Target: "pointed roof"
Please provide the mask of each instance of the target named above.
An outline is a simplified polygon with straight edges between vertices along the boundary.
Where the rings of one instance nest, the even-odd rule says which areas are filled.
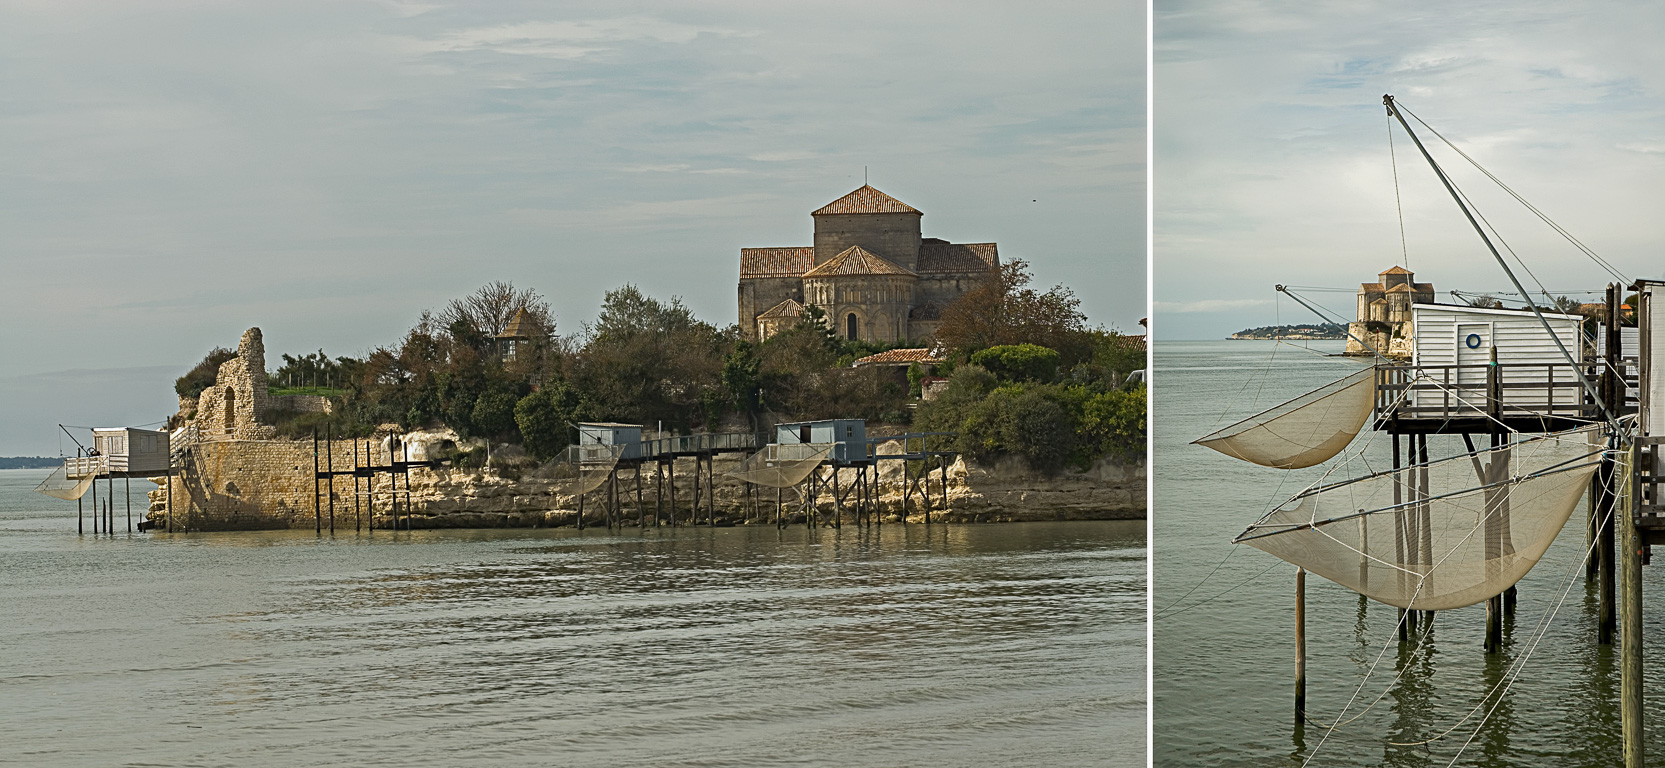
[[[499,339],[531,339],[530,321],[527,317],[525,308],[520,308],[512,317],[503,331],[495,337]]]
[[[1378,275],[1396,275],[1401,274],[1408,275],[1415,274],[1401,266],[1396,265],[1387,270],[1383,271]]]
[[[867,275],[896,275],[917,276],[913,272],[886,260],[858,246],[852,246],[818,266],[804,273],[803,278]]]
[[[802,316],[804,311],[804,305],[792,299],[787,299],[758,315],[758,319],[793,318]]]
[[[868,185],[863,186],[815,211],[810,215],[851,214],[908,213],[923,215],[920,211]]]

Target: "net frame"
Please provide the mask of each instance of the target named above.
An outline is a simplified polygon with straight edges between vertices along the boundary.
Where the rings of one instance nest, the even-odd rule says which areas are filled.
[[[68,462],[58,467],[34,489],[38,493],[63,500],[78,500],[88,491],[97,476],[92,473],[83,474],[78,478],[68,477]]]
[[[1376,367],[1371,366],[1208,434],[1191,442],[1241,460],[1277,469],[1301,469],[1325,462],[1342,452],[1358,435],[1374,409],[1374,383]],[[1306,427],[1309,433],[1298,437],[1278,432],[1278,422],[1292,422],[1291,417],[1322,404],[1326,404],[1318,419]],[[1281,450],[1249,450],[1238,441],[1259,432],[1259,440],[1281,441],[1286,447]],[[1327,418],[1335,407],[1351,408],[1353,412],[1320,436],[1315,433],[1329,423]],[[1300,425],[1290,423],[1285,429],[1302,429]]]
[[[825,461],[835,447],[836,443],[770,443],[725,474],[756,485],[779,488],[793,487],[800,483]]]
[[[1597,429],[1584,427],[1466,453],[1435,461],[1308,488],[1266,514],[1232,541],[1251,545],[1380,602],[1407,609],[1442,610],[1478,603],[1503,591],[1529,572],[1561,531],[1582,498],[1605,450],[1591,445]],[[1433,494],[1436,480],[1447,490]]]

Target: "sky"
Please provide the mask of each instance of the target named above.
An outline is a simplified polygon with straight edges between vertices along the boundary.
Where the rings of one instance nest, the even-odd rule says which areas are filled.
[[[924,212],[923,235],[958,242],[998,241],[1003,259],[1027,259],[1037,284],[1071,286],[1092,323],[1135,334],[1146,311],[1146,6],[1137,2],[556,3],[299,2],[0,3],[0,455],[56,454],[58,425],[135,425],[163,420],[175,409],[170,383],[215,346],[234,346],[246,327],[262,327],[271,369],[285,352],[356,355],[397,341],[419,316],[496,279],[535,289],[550,301],[561,333],[579,332],[608,290],[630,282],[662,300],[678,295],[704,320],[733,324],[739,248],[811,244],[811,211],[869,181]]]
[[[1450,290],[1500,294],[1514,289],[1401,128],[1390,137],[1382,96],[1387,93],[1629,278],[1665,276],[1659,252],[1665,165],[1665,8],[1643,3],[1160,2],[1154,17],[1154,339],[1217,339],[1251,326],[1313,322],[1317,316],[1273,290],[1281,283],[1350,321],[1359,284],[1396,264],[1406,266],[1450,303]],[[1584,299],[1615,279],[1515,202],[1415,120],[1410,124],[1519,259],[1510,265],[1528,289]]]

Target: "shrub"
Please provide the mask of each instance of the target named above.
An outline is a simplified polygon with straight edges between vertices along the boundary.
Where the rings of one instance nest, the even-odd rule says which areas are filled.
[[[579,420],[580,401],[577,393],[562,382],[556,382],[520,399],[514,407],[514,418],[523,439],[523,443],[529,454],[540,459],[552,458],[567,446],[576,442],[577,434],[572,425]]]
[[[202,391],[215,383],[218,370],[223,363],[235,357],[237,353],[231,349],[217,347],[209,352],[199,363],[183,376],[176,380],[175,387],[176,393],[183,397],[198,397]]]
[[[1010,381],[1025,381],[1050,382],[1056,379],[1060,356],[1056,350],[1030,343],[1012,345],[999,345],[976,352],[969,358],[972,364],[981,366],[1002,379]]]

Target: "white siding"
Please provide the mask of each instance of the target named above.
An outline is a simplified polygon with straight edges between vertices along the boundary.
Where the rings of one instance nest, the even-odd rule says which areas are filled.
[[[1546,382],[1552,378],[1557,385],[1577,381],[1576,375],[1544,326],[1532,313],[1524,311],[1494,310],[1434,304],[1417,304],[1412,307],[1414,323],[1413,365],[1425,369],[1487,361],[1494,347],[1500,364],[1550,364],[1554,369],[1540,367],[1515,370],[1505,369],[1503,383]],[[1581,317],[1546,313],[1545,318],[1569,353],[1578,358],[1581,354]],[[1529,389],[1509,390],[1503,397],[1508,407],[1531,409],[1548,405],[1548,389]],[[1484,385],[1484,370],[1471,370],[1456,378],[1470,386]],[[1569,405],[1577,395],[1572,389],[1558,388],[1554,393],[1557,405]],[[1479,337],[1480,347],[1471,350],[1464,343],[1470,332]],[[1421,396],[1439,400],[1439,393],[1425,393]],[[1444,372],[1429,370],[1429,374],[1437,379]],[[1476,332],[1475,326],[1482,326],[1490,332]],[[1459,326],[1465,331],[1459,338]]]

